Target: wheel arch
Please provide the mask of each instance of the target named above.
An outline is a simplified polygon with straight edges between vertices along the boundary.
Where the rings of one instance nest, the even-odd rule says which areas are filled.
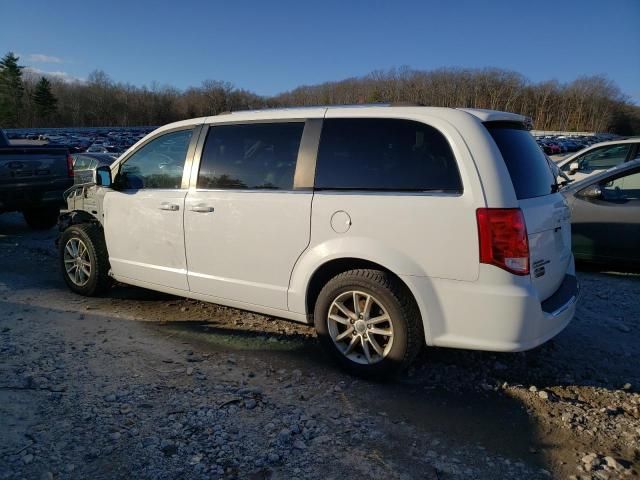
[[[100,224],[99,220],[93,215],[86,211],[82,210],[71,210],[73,211],[66,212],[60,215],[59,220],[59,227],[61,231],[62,231],[69,227],[69,226],[84,223],[95,223]]]
[[[305,306],[307,315],[312,315],[317,298],[324,285],[332,278],[346,271],[358,269],[370,269],[383,271],[391,276],[397,281],[402,284],[410,291],[407,285],[393,272],[388,268],[378,263],[360,258],[352,257],[342,257],[330,260],[320,265],[312,274],[308,282],[305,294]]]
[[[389,275],[402,286],[411,297],[417,307],[425,336],[425,340],[429,343],[430,333],[428,322],[428,316],[423,303],[419,301],[414,284],[409,283],[392,269],[379,262],[356,256],[349,256],[347,257],[339,257],[330,259],[318,265],[309,278],[305,285],[303,297],[304,301],[303,307],[309,323],[313,323],[313,313],[318,295],[326,283],[332,278],[339,274],[349,270],[362,269],[370,269],[383,271]]]
[[[60,233],[56,241],[56,245],[58,245],[60,238],[60,234],[73,225],[84,224],[94,224],[99,226],[102,232],[102,225],[96,217],[88,212],[81,210],[71,210],[73,211],[66,212],[60,215],[58,222],[58,229]]]

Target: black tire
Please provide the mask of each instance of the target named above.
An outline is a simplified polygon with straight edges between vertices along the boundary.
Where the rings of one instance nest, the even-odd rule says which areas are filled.
[[[56,207],[40,207],[38,208],[30,208],[23,211],[23,215],[27,224],[33,229],[38,230],[46,230],[50,229],[57,224],[59,216],[60,209]]]
[[[73,292],[86,296],[96,296],[101,294],[108,290],[112,284],[112,280],[108,273],[110,268],[108,258],[108,254],[104,237],[103,232],[100,226],[96,224],[87,223],[73,225],[62,232],[59,243],[59,258],[62,274],[66,284]],[[91,265],[90,274],[85,284],[81,285],[75,284],[65,266],[65,250],[71,239],[80,239],[86,247],[89,261]]]
[[[368,269],[360,269],[343,272],[331,279],[322,289],[316,301],[314,311],[314,323],[321,344],[339,364],[351,373],[367,378],[382,379],[392,377],[407,367],[415,358],[425,341],[421,317],[415,300],[405,285],[386,272]],[[387,354],[376,363],[367,364],[359,363],[347,357],[337,346],[330,334],[328,315],[333,301],[351,290],[362,292],[373,296],[383,306],[391,320],[393,332],[393,341]]]

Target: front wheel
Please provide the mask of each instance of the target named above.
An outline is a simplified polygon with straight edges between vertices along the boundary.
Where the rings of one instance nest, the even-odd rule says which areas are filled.
[[[367,377],[386,377],[394,375],[408,366],[418,353],[424,341],[422,323],[416,303],[406,287],[386,272],[375,270],[362,269],[348,271],[338,275],[329,281],[319,294],[314,311],[314,324],[321,342],[333,357],[350,372]]]
[[[92,224],[77,224],[68,228],[62,233],[59,244],[59,250],[60,262],[64,280],[71,290],[84,296],[96,296],[106,291],[111,285],[111,279],[108,274],[109,268],[108,255],[102,231],[98,225]]]

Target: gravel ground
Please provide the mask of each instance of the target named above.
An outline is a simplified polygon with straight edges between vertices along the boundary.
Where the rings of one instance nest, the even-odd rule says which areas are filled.
[[[379,478],[464,479],[593,478],[636,478],[640,469],[640,341],[640,275],[590,271],[579,272],[583,295],[575,321],[555,339],[530,353],[496,354],[447,349],[427,349],[408,372],[393,383],[371,383],[341,373],[318,348],[312,328],[254,314],[119,285],[103,298],[86,299],[68,292],[58,272],[54,247],[55,232],[29,232],[16,215],[2,215],[0,223],[0,478],[152,478]]]

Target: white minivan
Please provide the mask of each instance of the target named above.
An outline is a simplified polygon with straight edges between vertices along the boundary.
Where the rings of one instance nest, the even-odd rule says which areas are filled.
[[[569,211],[545,157],[529,133],[525,116],[495,111],[391,105],[284,109],[232,113],[174,123],[157,129],[128,150],[111,166],[96,169],[96,187],[84,187],[69,197],[69,212],[61,217],[60,262],[66,283],[74,291],[88,296],[105,292],[111,280],[314,325],[323,344],[348,370],[365,375],[387,375],[408,366],[423,345],[512,352],[534,348],[559,333],[573,318],[578,290],[571,247]]]

